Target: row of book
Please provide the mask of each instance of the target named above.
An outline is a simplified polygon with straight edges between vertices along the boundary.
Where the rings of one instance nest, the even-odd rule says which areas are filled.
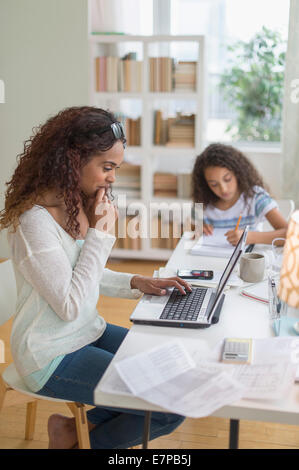
[[[135,59],[133,55],[128,54],[123,58],[112,56],[101,56],[95,58],[95,87],[97,92],[142,92],[142,62]]]
[[[152,220],[153,232],[151,242],[151,248],[158,249],[169,249],[173,250],[176,246],[180,239],[182,229],[180,225],[175,225],[175,222],[163,223],[160,217],[156,217]],[[116,241],[114,245],[114,249],[142,250],[142,238],[138,235],[139,231],[139,226],[134,219],[137,216],[128,216],[121,222],[117,220],[115,230]],[[130,236],[130,231],[129,224],[136,224],[136,233],[134,236]],[[119,226],[120,222],[124,224],[122,228],[122,235],[127,235],[119,237]]]
[[[162,222],[161,217],[157,216],[152,222],[152,224],[156,224],[157,230],[157,237],[151,239],[151,247],[158,249],[169,249],[173,250],[176,246],[179,241],[182,234],[182,229],[181,225],[176,223],[175,221],[171,221],[168,223]]]
[[[181,173],[177,174],[167,173],[154,173],[154,184],[153,189],[155,197],[164,198],[170,198],[191,199],[191,173]]]
[[[140,146],[141,144],[141,117],[135,119],[127,117],[126,117],[123,122],[124,122],[125,132],[128,147],[129,146]]]
[[[161,172],[156,172],[153,177],[153,191],[155,197],[166,198],[170,198],[191,199],[191,173],[181,173],[176,174]],[[124,193],[128,199],[141,199],[141,166],[132,164],[124,161],[121,166],[117,171],[117,176],[115,184],[113,186],[113,194],[116,196]]]
[[[168,57],[149,58],[149,76],[150,80],[149,89],[153,92],[163,92],[184,91],[194,91],[196,88],[196,67],[197,63],[194,61],[176,61],[175,59]]]
[[[115,230],[116,240],[114,245],[114,249],[120,249],[141,250],[142,248],[142,240],[140,236],[129,236],[128,223],[135,223],[134,216],[127,216],[123,221],[117,220]],[[118,224],[123,223],[123,227],[121,229],[122,237],[118,236],[120,232],[119,233],[120,228]],[[137,222],[136,227],[136,235],[139,231],[139,227]]]
[[[195,143],[195,114],[189,114],[177,113],[176,117],[171,117],[163,118],[163,114],[161,110],[156,110],[154,113],[154,145],[164,145],[168,147],[194,147]]]
[[[128,53],[125,57],[109,56],[99,56],[95,58],[95,88],[97,92],[142,92],[142,78],[143,62],[136,60],[136,53]],[[155,58],[149,58],[149,91],[154,92],[193,91],[196,89],[196,62],[192,61],[180,61],[176,62],[173,58],[167,57],[159,57]]]
[[[113,194],[116,196],[120,194],[125,194],[128,199],[141,199],[141,166],[132,164],[128,162],[123,162],[121,166],[117,171],[116,180],[115,184],[113,186]]]

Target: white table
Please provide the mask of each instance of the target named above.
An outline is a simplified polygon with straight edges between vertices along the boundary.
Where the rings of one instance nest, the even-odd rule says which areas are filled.
[[[212,348],[225,337],[238,337],[267,338],[274,335],[269,321],[268,306],[248,299],[239,294],[240,288],[233,287],[228,290],[222,309],[219,322],[206,329],[194,329],[163,327],[140,325],[133,325],[114,358],[112,363],[139,352],[144,351],[146,347],[150,348],[172,338],[180,338],[186,347],[199,339],[205,339]],[[242,400],[219,409],[212,415],[230,419],[230,431],[229,448],[238,448],[238,438],[239,420],[267,421],[288,424],[299,424],[299,388],[295,383],[288,395],[282,400],[276,401]],[[182,238],[173,253],[166,267],[174,268],[223,270],[227,262],[224,258],[206,257],[190,255],[185,247],[186,240]],[[101,392],[98,385],[93,393],[96,405],[134,409],[141,409],[147,411],[145,423],[144,446],[146,448],[149,428],[150,411],[165,411],[164,409],[134,397],[127,397],[120,395],[112,395]],[[142,333],[143,341],[135,342],[136,333]],[[110,365],[105,374],[109,373]]]

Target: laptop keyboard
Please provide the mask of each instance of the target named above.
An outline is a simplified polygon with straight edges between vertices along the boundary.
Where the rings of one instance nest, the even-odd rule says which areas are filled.
[[[206,288],[195,288],[190,292],[186,291],[186,295],[183,295],[179,290],[175,288],[172,292],[170,297],[160,317],[162,319],[181,321],[185,320],[190,321],[195,321],[204,320],[206,313],[206,308],[204,312],[200,312],[207,290]]]

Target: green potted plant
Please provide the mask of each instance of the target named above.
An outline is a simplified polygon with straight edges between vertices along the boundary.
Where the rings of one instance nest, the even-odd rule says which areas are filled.
[[[283,94],[286,43],[278,32],[263,27],[261,32],[257,33],[249,42],[239,41],[227,47],[232,56],[229,62],[230,66],[223,73],[220,80],[220,87],[224,98],[234,111],[235,116],[226,129],[231,135],[234,140],[249,141],[265,141],[274,142],[280,140],[281,121]]]

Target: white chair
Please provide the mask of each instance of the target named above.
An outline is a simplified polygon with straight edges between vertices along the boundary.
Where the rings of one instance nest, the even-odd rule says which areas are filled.
[[[289,199],[279,199],[281,200],[276,200],[278,207],[279,210],[286,220],[288,221],[291,215],[295,208],[295,204],[293,200]],[[270,223],[266,220],[263,224],[263,231],[269,231],[273,230],[273,228]]]
[[[78,447],[81,449],[90,449],[90,444],[88,427],[86,413],[86,408],[84,404],[49,397],[41,396],[30,391],[27,387],[18,373],[13,363],[11,363],[0,376],[0,413],[3,407],[10,406],[22,403],[27,403],[27,408],[25,432],[25,440],[32,440],[34,432],[37,406],[38,400],[45,400],[65,403],[70,409],[75,417],[78,441]],[[0,263],[0,326],[8,320],[15,314],[16,298],[16,285],[13,267],[11,260]]]

